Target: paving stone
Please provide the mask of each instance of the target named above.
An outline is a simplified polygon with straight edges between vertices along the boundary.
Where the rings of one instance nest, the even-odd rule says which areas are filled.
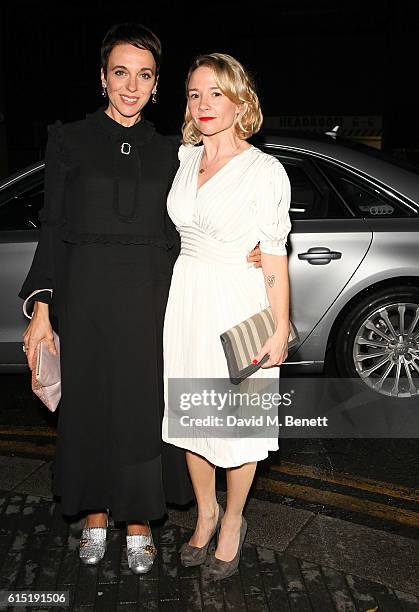
[[[14,491],[29,494],[38,495],[44,498],[52,500],[53,498],[51,486],[52,488],[51,462],[47,462],[42,464],[30,474],[30,478],[27,478],[14,488]]]
[[[246,606],[248,612],[269,612],[269,610],[264,593],[261,593],[257,595],[251,595],[245,594],[245,598]]]
[[[295,557],[311,561],[323,566],[332,567],[347,574],[355,575],[405,591],[419,596],[419,541],[410,539],[325,516],[318,516],[304,529],[300,532],[287,551]]]
[[[12,457],[0,455],[0,489],[3,490],[10,491],[13,489],[25,480],[42,465],[45,463],[41,460],[16,457]]]
[[[306,593],[298,561],[286,554],[280,553],[276,554],[278,564],[288,598],[289,606],[290,610],[301,612],[311,611],[310,601]]]
[[[313,610],[320,610],[323,612],[335,612],[335,607],[332,599],[328,591],[322,575],[320,567],[308,562],[302,561],[300,565],[301,572],[305,588],[307,592]]]
[[[401,603],[393,592],[383,585],[378,584],[374,584],[370,586],[370,590],[373,594],[375,599],[376,599],[379,610],[379,612],[402,612],[403,608]]]
[[[159,612],[163,611],[166,612],[179,612],[180,610],[179,606],[179,602],[174,600],[162,600],[164,601],[159,601],[158,606],[158,608]]]
[[[166,575],[161,575],[158,581],[158,592],[160,601],[169,600],[180,600],[180,588],[179,579]]]
[[[122,536],[122,532],[114,530],[107,533],[107,547],[105,555],[99,566],[98,577],[98,583],[102,585],[117,582],[119,578],[119,571],[123,538],[125,538],[125,532]]]
[[[50,510],[52,514],[50,522],[47,544],[46,544],[48,548],[60,548],[66,545],[69,532],[69,525],[63,518],[60,504],[51,503]]]
[[[141,601],[138,608],[139,612],[154,612],[158,610],[160,610],[160,608],[158,600],[150,600],[148,601]]]
[[[138,612],[138,604],[136,603],[118,603],[115,608],[117,612]]]
[[[378,607],[379,612],[419,612],[419,601],[412,589],[399,589],[401,572],[409,575],[404,584],[409,585],[416,578],[414,561],[415,543],[408,539],[390,535],[325,517],[297,516],[297,529],[286,529],[278,537],[278,546],[265,547],[261,542],[265,536],[262,528],[258,531],[256,517],[252,517],[254,541],[248,537],[243,547],[239,571],[227,580],[216,582],[210,576],[206,567],[185,568],[180,564],[179,547],[192,534],[193,520],[190,527],[170,522],[152,529],[159,553],[151,572],[137,577],[129,570],[126,557],[125,530],[113,525],[108,529],[108,545],[104,560],[96,567],[85,566],[78,558],[78,544],[84,518],[71,520],[62,518],[60,505],[37,495],[0,491],[0,589],[69,590],[71,607],[67,611],[124,610],[194,612],[238,611],[259,612],[364,612]],[[360,573],[370,564],[369,575],[374,572],[381,577],[384,564],[394,567],[390,544],[395,543],[395,554],[399,567],[392,582],[388,570],[387,581],[371,579]],[[258,520],[265,516],[264,532],[276,524],[273,518],[260,514]],[[277,505],[261,506],[257,504],[259,510],[276,512]],[[285,552],[281,549],[291,536],[294,540]],[[31,608],[29,612],[46,612],[48,607]],[[377,538],[377,543],[369,549],[372,538]],[[371,551],[370,559],[365,560],[365,551]],[[357,547],[358,566],[354,553],[355,543]],[[355,568],[355,572],[346,571],[346,567]],[[378,559],[380,546],[383,559]],[[212,542],[210,554],[215,550]]]
[[[55,504],[51,502],[45,502],[41,500],[39,503],[33,504],[34,508],[33,529],[34,533],[38,534],[41,533],[49,533],[51,526],[51,522],[55,507]]]
[[[4,506],[0,519],[0,536],[12,536],[18,525],[24,504],[24,495],[10,496]]]
[[[40,571],[36,583],[37,590],[54,590],[56,586],[60,567],[61,559],[65,550],[61,549],[44,549],[40,562]]]
[[[178,550],[180,546],[179,541],[179,529],[174,525],[170,525],[165,529],[160,531],[158,541],[159,563],[160,572],[161,576],[172,578],[172,584],[176,584],[176,580],[178,576],[178,571],[180,563]],[[178,592],[178,586],[176,588]]]
[[[19,514],[19,519],[17,525],[9,551],[13,554],[17,553],[22,554],[22,571],[16,576],[16,586],[23,586],[22,581],[28,581],[29,585],[33,584],[38,567],[41,563],[42,549],[35,550],[37,542],[32,541],[33,537],[40,531],[47,531],[46,525],[43,525],[43,529],[39,529],[39,525],[35,523],[35,519],[36,511],[42,511],[43,507],[39,508],[39,504],[40,498],[34,498],[30,496],[23,499],[23,506]],[[28,558],[28,552],[33,551],[38,558],[37,561]]]
[[[223,591],[224,605],[226,612],[234,612],[246,608],[246,598],[243,591],[241,578],[238,572],[228,579],[228,581],[223,581],[220,585]]]
[[[2,577],[0,575],[0,590],[8,590],[9,586],[9,583],[8,578]]]
[[[25,549],[27,548],[27,544],[31,533],[20,528],[15,531],[12,543],[10,549],[11,554],[20,553],[24,553]]]
[[[87,566],[80,562],[79,565],[79,571],[75,596],[75,602],[77,606],[86,605],[94,605],[96,597],[97,585],[98,566]]]
[[[273,611],[279,610],[282,612],[290,612],[290,606],[287,592],[284,585],[282,575],[278,567],[274,571],[268,572],[264,572],[261,574],[264,587],[265,595],[269,609]]]
[[[72,610],[73,607],[75,602],[75,597],[76,587],[67,585],[67,586],[63,587],[57,586],[56,590],[63,591],[68,591],[69,599],[69,604],[70,604],[68,608],[65,608],[65,610]],[[60,608],[53,607],[55,608],[50,608],[50,610],[56,611]]]
[[[200,584],[199,578],[184,578],[179,580],[180,590],[180,595],[179,610],[184,610],[188,612],[202,612],[202,606]]]
[[[242,549],[241,562],[239,568],[242,584],[244,594],[254,597],[263,596],[264,591],[262,578],[258,566],[258,557],[256,548],[245,543]]]
[[[12,536],[6,535],[2,536],[0,536],[0,567],[1,569],[2,561],[10,547],[11,539],[12,541]]]
[[[247,543],[266,547],[281,551],[285,551],[289,545],[301,530],[315,515],[311,512],[289,507],[266,501],[251,498],[245,508],[245,514],[248,525],[248,532],[246,538]],[[192,530],[196,522],[196,507],[194,506],[187,511],[169,509],[170,522]],[[217,496],[221,504],[225,500],[225,494],[218,492]]]
[[[46,534],[44,533],[38,534],[32,533],[29,539],[25,557],[16,580],[15,587],[17,589],[23,589],[34,590],[35,584],[41,570],[42,564],[42,560],[45,548]]]
[[[72,585],[76,585],[78,577],[80,560],[79,562],[78,552],[70,549],[66,546],[65,547],[63,553],[62,559],[57,578],[57,584],[62,588]]]
[[[159,581],[154,579],[148,579],[149,574],[146,574],[139,579],[139,601],[144,604],[144,602],[157,602],[158,604],[160,591],[159,588]]]
[[[120,575],[120,579],[133,575],[128,565],[127,556],[126,544],[124,542],[121,549],[121,554],[119,570]],[[153,567],[154,572],[157,564],[155,563]]]
[[[122,576],[119,581],[118,598],[117,598],[119,603],[135,603],[138,601],[139,593],[139,581],[137,576],[130,571],[130,574]]]
[[[271,572],[277,570],[277,562],[275,552],[274,550],[267,548],[260,547],[256,547],[257,554],[258,558],[259,571],[263,573],[264,572]]]
[[[288,555],[277,553],[278,564],[284,578],[285,587],[288,592],[305,592],[303,580],[297,559],[293,558]]]
[[[396,590],[394,592],[396,596],[401,603],[405,612],[419,612],[419,599],[413,595],[408,593],[404,593]]]
[[[360,577],[356,576],[346,575],[346,581],[348,585],[353,599],[359,609],[372,609],[378,606],[377,602],[371,592],[371,584],[365,580]]]
[[[228,589],[233,582],[234,577],[233,576],[225,580],[222,589],[219,584],[211,578],[205,568],[202,568],[201,579],[201,594],[204,612],[213,612],[224,611],[223,588]]]
[[[116,583],[98,584],[97,588],[95,606],[95,612],[108,612],[115,609],[117,602],[118,588],[118,584]]]
[[[327,586],[336,608],[337,612],[357,612],[356,608],[344,575],[343,575],[331,568],[323,567],[322,572]]]
[[[1,579],[2,589],[9,590],[13,590],[13,589],[21,568],[24,556],[23,553],[13,553],[9,551],[4,558],[0,577]]]
[[[8,492],[4,492],[0,490],[0,515],[3,511],[8,502],[8,498],[9,494]]]
[[[301,592],[294,591],[289,593],[288,594],[290,604],[290,608],[292,612],[312,612],[312,609],[309,598],[305,593]]]
[[[292,508],[271,502],[254,499],[250,499],[246,507],[245,512],[246,517],[249,527],[246,542],[248,543],[275,549],[282,552],[286,550],[289,545],[301,530],[313,517],[313,513],[303,510]]]

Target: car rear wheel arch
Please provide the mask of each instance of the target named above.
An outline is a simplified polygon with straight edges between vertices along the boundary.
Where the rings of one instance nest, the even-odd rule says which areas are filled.
[[[389,282],[379,283],[360,293],[348,303],[338,316],[329,336],[326,366],[327,375],[337,374],[343,377],[354,378],[359,377],[371,388],[384,395],[396,395],[400,397],[409,397],[419,394],[418,360],[419,308],[419,279],[398,277]],[[416,322],[412,332],[411,326]]]
[[[338,333],[342,328],[343,323],[349,314],[362,302],[369,296],[372,301],[374,296],[384,291],[392,291],[397,287],[405,286],[414,289],[419,289],[419,277],[403,276],[385,279],[373,284],[363,289],[349,300],[342,308],[336,317],[330,330],[326,346],[325,367],[326,372],[335,370],[334,357]]]

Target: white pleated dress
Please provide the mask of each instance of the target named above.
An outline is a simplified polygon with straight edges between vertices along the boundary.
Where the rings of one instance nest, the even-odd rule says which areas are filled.
[[[229,378],[226,360],[220,339],[220,334],[269,305],[264,284],[263,272],[246,261],[247,255],[260,240],[261,252],[276,255],[286,255],[285,243],[291,226],[289,217],[290,185],[286,172],[278,160],[253,146],[233,158],[197,190],[198,175],[203,146],[181,145],[179,151],[180,165],[168,197],[168,212],[181,237],[181,251],[174,267],[165,318],[163,335],[164,361],[165,411],[161,435],[164,441],[200,454],[216,466],[231,467],[266,458],[269,451],[278,450],[278,436],[270,438],[170,437],[168,423],[168,378]],[[279,368],[259,369],[253,377],[279,378]]]

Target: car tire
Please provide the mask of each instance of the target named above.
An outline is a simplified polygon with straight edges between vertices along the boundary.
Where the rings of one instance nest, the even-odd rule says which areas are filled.
[[[337,371],[341,377],[354,378],[360,377],[365,383],[376,391],[385,395],[401,397],[411,397],[419,393],[419,339],[419,287],[407,285],[387,287],[365,296],[348,312],[340,322],[335,345],[335,360]],[[414,322],[414,326],[409,335],[410,327]],[[377,367],[380,361],[383,364]]]

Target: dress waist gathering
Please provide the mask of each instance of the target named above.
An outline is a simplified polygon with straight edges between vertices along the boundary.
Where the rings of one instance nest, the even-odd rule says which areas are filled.
[[[245,248],[237,244],[237,241],[234,243],[223,242],[210,236],[198,228],[189,227],[180,229],[181,239],[181,244],[180,257],[185,256],[204,263],[208,263],[216,266],[229,267],[233,266],[236,269],[241,269],[246,270],[252,268],[253,264],[246,261],[247,252]]]

